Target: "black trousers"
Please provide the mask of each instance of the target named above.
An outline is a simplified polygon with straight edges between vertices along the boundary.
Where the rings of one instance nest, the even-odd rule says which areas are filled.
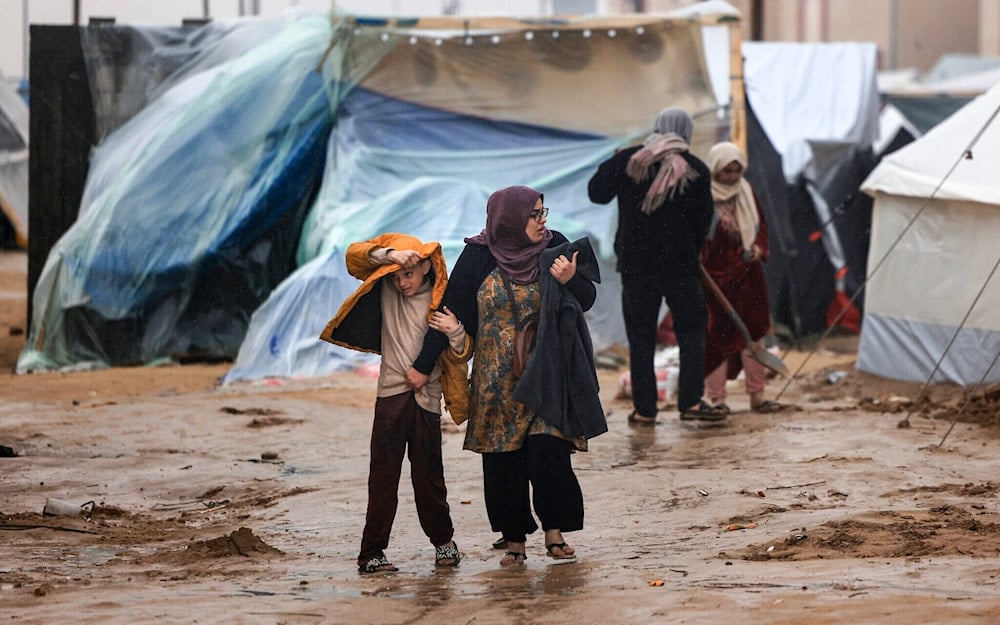
[[[493,530],[499,532],[508,542],[525,542],[527,535],[539,528],[532,514],[531,501],[543,530],[558,529],[565,533],[583,528],[584,511],[582,491],[571,465],[572,446],[568,441],[545,435],[528,436],[521,449],[510,452],[482,454],[486,510]]]
[[[670,275],[652,276],[642,273],[628,273],[622,272],[622,307],[629,347],[633,406],[638,413],[645,416],[657,416],[657,392],[654,368],[658,319],[661,303],[665,300],[673,316],[673,326],[679,349],[678,409],[684,410],[698,403],[704,393],[707,311],[700,275]]]
[[[388,546],[391,531],[398,504],[398,488],[404,454],[407,449],[411,467],[411,479],[418,517],[421,527],[434,546],[449,543],[454,533],[448,502],[443,467],[440,415],[423,410],[416,402],[412,391],[390,397],[377,398],[372,433],[366,519],[358,561],[363,563],[378,555]]]

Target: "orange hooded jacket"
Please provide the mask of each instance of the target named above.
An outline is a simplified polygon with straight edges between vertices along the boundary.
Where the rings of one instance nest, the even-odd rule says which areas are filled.
[[[353,243],[349,247],[345,258],[348,272],[363,282],[358,289],[345,300],[334,317],[327,324],[319,338],[344,348],[373,353],[381,353],[381,303],[375,285],[384,277],[400,269],[398,264],[373,265],[368,254],[378,248],[419,251],[422,258],[430,259],[434,276],[431,299],[427,313],[428,319],[439,306],[447,284],[447,268],[440,244],[436,242],[423,243],[413,236],[396,233],[385,233],[367,241]],[[461,353],[446,348],[438,362],[442,370],[441,380],[445,406],[456,424],[464,422],[468,416],[469,390],[468,363],[473,351],[472,339],[466,334],[464,347]]]

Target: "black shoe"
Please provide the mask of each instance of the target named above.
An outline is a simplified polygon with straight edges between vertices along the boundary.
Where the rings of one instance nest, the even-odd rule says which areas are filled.
[[[680,411],[680,419],[684,421],[691,421],[695,420],[704,421],[721,421],[726,419],[727,415],[725,411],[701,399],[697,404]]]

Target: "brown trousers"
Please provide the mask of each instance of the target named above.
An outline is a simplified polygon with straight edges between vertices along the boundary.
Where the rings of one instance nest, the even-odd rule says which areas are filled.
[[[443,470],[440,415],[423,410],[416,402],[412,391],[393,396],[377,398],[371,439],[367,513],[358,562],[362,564],[382,553],[388,544],[398,504],[398,489],[404,453],[408,453],[411,469],[411,479],[418,517],[421,527],[433,545],[438,546],[450,542],[454,534]]]

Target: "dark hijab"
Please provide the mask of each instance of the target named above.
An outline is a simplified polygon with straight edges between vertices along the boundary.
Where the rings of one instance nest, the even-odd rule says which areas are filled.
[[[552,237],[552,232],[546,229],[542,240],[536,244],[530,241],[525,230],[537,200],[544,197],[540,192],[525,186],[512,186],[494,192],[488,200],[486,226],[480,234],[465,239],[465,243],[486,245],[500,267],[514,283],[524,284],[538,281],[539,262],[542,251],[546,249]]]

